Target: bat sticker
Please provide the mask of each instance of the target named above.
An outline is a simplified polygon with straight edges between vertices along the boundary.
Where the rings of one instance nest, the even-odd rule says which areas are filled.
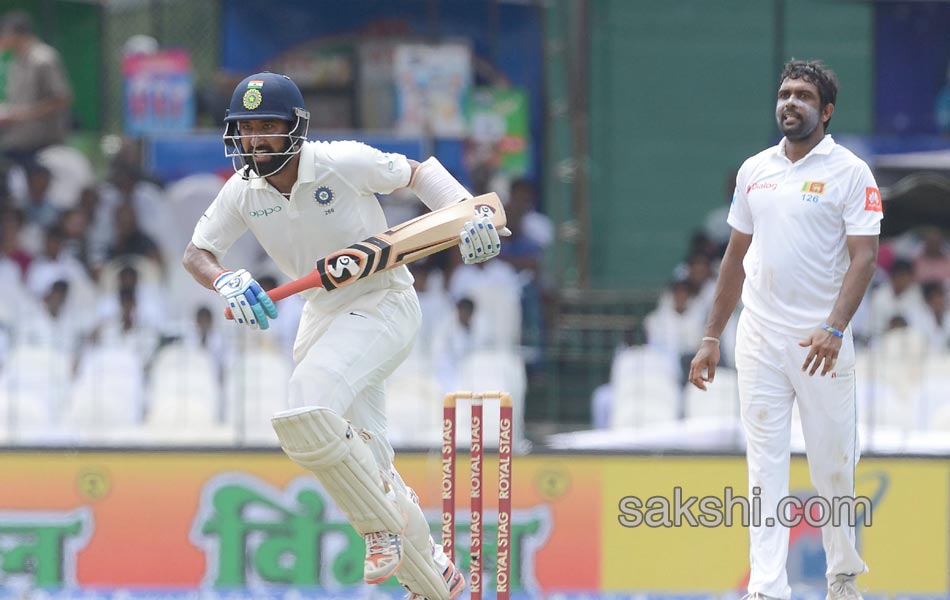
[[[362,256],[354,252],[343,252],[327,258],[325,262],[325,287],[329,290],[347,282],[354,277],[358,276],[361,270]]]
[[[363,241],[376,245],[380,250],[380,254],[379,261],[374,272],[383,270],[385,268],[389,265],[389,261],[391,250],[391,245],[390,243],[375,236]],[[367,269],[367,273],[372,270],[372,265]]]
[[[479,204],[475,206],[475,212],[481,216],[483,216],[491,218],[494,214],[494,209],[490,205],[486,204]]]

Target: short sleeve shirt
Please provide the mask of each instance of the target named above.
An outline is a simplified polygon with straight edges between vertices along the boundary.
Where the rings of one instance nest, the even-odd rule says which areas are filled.
[[[375,193],[386,194],[409,184],[411,169],[404,155],[386,153],[359,142],[342,141],[338,142],[305,142],[301,150],[297,181],[288,200],[263,178],[255,177],[246,180],[238,173],[230,178],[196,225],[192,239],[193,245],[212,253],[228,268],[240,268],[247,265],[227,265],[225,256],[229,248],[245,231],[250,230],[281,271],[291,279],[299,278],[313,271],[317,260],[333,252],[386,230],[387,223]],[[331,292],[320,289],[308,290],[302,294],[321,311],[331,311],[368,292],[386,288],[403,289],[411,287],[413,280],[407,268],[403,266],[373,276]]]
[[[883,212],[880,192],[868,165],[827,135],[808,155],[793,164],[785,155],[785,141],[746,160],[739,171],[728,222],[735,230],[754,236],[743,263],[746,276],[742,294],[743,305],[760,321],[776,330],[797,334],[812,330],[823,323],[833,309],[850,262],[846,236],[879,235]]]

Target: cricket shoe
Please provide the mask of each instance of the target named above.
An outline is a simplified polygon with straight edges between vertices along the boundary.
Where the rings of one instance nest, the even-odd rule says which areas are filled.
[[[450,560],[448,566],[443,573],[443,577],[449,590],[449,600],[454,600],[460,596],[466,587],[466,583],[464,577]],[[405,600],[430,600],[421,595],[414,593],[410,590],[408,596],[405,597]]]
[[[380,531],[364,535],[366,550],[364,565],[364,581],[369,584],[378,584],[388,579],[395,574],[401,564],[403,557],[401,536],[387,531]]]
[[[857,588],[855,581],[856,574],[837,574],[834,581],[829,584],[826,600],[863,600],[863,597]]]

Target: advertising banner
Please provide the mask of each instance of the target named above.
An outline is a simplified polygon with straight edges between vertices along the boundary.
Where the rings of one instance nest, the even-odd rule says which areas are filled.
[[[467,98],[466,110],[471,140],[476,143],[491,147],[494,155],[494,161],[502,171],[512,177],[522,177],[527,174],[531,160],[531,155],[528,107],[528,95],[526,89],[508,89],[482,87],[474,88]]]
[[[397,116],[397,131],[402,134],[457,138],[465,135],[466,131],[463,104],[473,78],[471,49],[465,43],[447,43],[437,45],[415,44],[400,44],[395,50],[393,65],[396,90]]]
[[[126,134],[134,136],[175,131],[180,132],[193,130],[195,119],[194,83],[190,56],[185,50],[171,49],[148,54],[132,54],[123,59],[122,70],[124,82],[124,120]]]
[[[363,540],[354,532],[314,477],[277,452],[0,452],[0,598],[388,598],[405,594],[394,579],[376,587],[362,584]],[[741,597],[748,574],[748,542],[740,507],[731,511],[734,521],[717,523],[698,508],[745,493],[745,463],[741,457],[651,457],[535,455],[514,457],[510,579],[514,598],[632,598],[644,593],[661,597]],[[871,570],[860,579],[869,597],[946,597],[950,541],[948,482],[950,460],[866,459],[859,465],[856,495],[870,502],[857,510],[859,548]],[[396,463],[405,481],[417,491],[437,541],[441,523],[440,457],[435,454],[401,454]],[[792,527],[788,573],[794,589],[822,589],[825,563],[819,530],[803,524]],[[496,462],[487,455],[484,470],[484,577],[486,589],[493,589],[497,508]],[[457,478],[457,560],[468,573],[468,456],[461,453]],[[793,460],[790,495],[806,500],[813,496],[804,459]]]

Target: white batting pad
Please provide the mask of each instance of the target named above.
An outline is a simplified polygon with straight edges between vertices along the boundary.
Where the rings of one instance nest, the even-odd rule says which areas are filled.
[[[406,493],[401,490],[396,493],[396,501],[400,508],[408,517],[408,525],[402,537],[404,558],[396,574],[398,580],[414,593],[422,596],[428,600],[450,600],[449,588],[442,575],[448,564],[448,560],[440,546],[435,545],[432,541],[428,524],[420,507],[409,498]]]
[[[387,494],[386,489],[393,490],[392,482],[384,486],[383,476],[367,444],[349,423],[330,409],[313,407],[303,407],[275,413],[271,421],[284,452],[295,462],[313,472],[358,533],[365,534],[381,531],[401,534],[405,530],[407,518],[403,509],[397,507],[392,497],[403,494]]]

